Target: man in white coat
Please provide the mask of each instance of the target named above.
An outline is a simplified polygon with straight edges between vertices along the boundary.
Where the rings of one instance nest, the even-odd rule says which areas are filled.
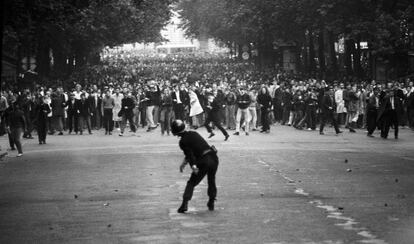
[[[344,121],[346,117],[346,113],[345,102],[343,98],[343,94],[344,84],[342,83],[341,82],[337,90],[335,92],[335,96],[336,110],[338,117],[338,124],[343,124]]]
[[[192,120],[192,124],[194,128],[198,128],[200,125],[198,115],[202,114],[204,112],[202,106],[201,106],[197,95],[195,91],[196,91],[196,87],[193,85],[192,85],[189,90],[190,104],[190,113],[189,115]]]

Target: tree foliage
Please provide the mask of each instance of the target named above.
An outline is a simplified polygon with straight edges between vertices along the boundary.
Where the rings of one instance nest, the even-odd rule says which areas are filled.
[[[312,36],[317,37],[329,32],[337,40],[342,37],[355,43],[359,41],[367,41],[373,54],[386,56],[405,51],[409,48],[409,36],[414,30],[414,2],[407,0],[276,0],[243,0],[239,1],[231,0],[220,1],[216,0],[182,0],[178,6],[183,21],[183,25],[189,36],[199,36],[200,30],[205,31],[210,36],[226,43],[253,43],[257,46],[266,45],[270,43],[294,43],[298,46],[304,46]]]
[[[159,32],[170,18],[170,7],[174,0],[5,0],[4,5],[6,11],[3,36],[18,48],[26,48],[31,45],[39,52],[49,49],[65,58],[77,57],[79,63],[89,62],[90,58],[105,46],[113,46],[133,42],[155,42],[163,40]]]

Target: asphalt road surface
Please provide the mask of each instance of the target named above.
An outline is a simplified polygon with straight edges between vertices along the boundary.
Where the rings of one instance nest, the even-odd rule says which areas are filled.
[[[0,243],[300,243],[377,243],[414,244],[414,132],[408,129],[401,129],[399,140],[366,137],[363,129],[354,134],[345,131],[343,135],[335,136],[332,128],[327,128],[325,136],[321,136],[315,131],[298,131],[290,127],[274,126],[270,134],[250,133],[250,136],[232,136],[227,143],[219,132],[208,141],[219,149],[220,164],[217,175],[218,193],[215,212],[207,211],[206,179],[197,187],[188,213],[179,215],[176,211],[181,202],[181,196],[190,173],[190,168],[179,174],[178,167],[184,156],[178,147],[178,138],[171,136],[161,136],[159,129],[148,133],[141,127],[136,137],[127,132],[123,138],[117,135],[105,136],[103,131],[94,131],[94,135],[81,135],[48,136],[46,145],[38,145],[36,140],[24,140],[24,156],[17,159],[15,151],[9,152],[0,162]],[[3,153],[7,147],[6,137],[0,137]],[[202,127],[199,131],[206,139],[207,133]]]

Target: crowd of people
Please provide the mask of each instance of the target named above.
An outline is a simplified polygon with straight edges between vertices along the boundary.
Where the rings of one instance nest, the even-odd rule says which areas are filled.
[[[127,126],[133,134],[141,127],[152,133],[159,126],[161,135],[170,135],[170,122],[174,119],[181,119],[194,129],[204,126],[211,136],[215,136],[214,129],[220,129],[226,141],[230,136],[228,130],[234,130],[233,135],[237,136],[259,130],[265,134],[270,133],[271,125],[275,123],[293,127],[299,130],[316,130],[319,124],[319,133],[323,135],[326,122],[331,122],[337,134],[342,133],[341,127],[354,134],[357,129],[365,129],[368,137],[373,137],[374,129],[380,129],[382,138],[387,139],[390,128],[394,128],[394,137],[398,139],[398,127],[414,127],[414,90],[413,81],[407,80],[400,82],[395,81],[383,82],[352,80],[327,81],[290,75],[276,70],[259,70],[252,63],[237,62],[229,59],[217,58],[176,57],[168,58],[112,58],[105,59],[102,64],[93,66],[74,74],[70,81],[60,85],[47,87],[39,83],[32,88],[21,90],[3,89],[1,93],[0,106],[1,120],[0,135],[8,134],[11,150],[18,149],[18,156],[22,156],[21,137],[33,139],[33,130],[37,132],[39,144],[46,144],[47,135],[81,134],[86,133],[91,134],[103,128],[108,136],[117,131],[118,136],[124,136]]]

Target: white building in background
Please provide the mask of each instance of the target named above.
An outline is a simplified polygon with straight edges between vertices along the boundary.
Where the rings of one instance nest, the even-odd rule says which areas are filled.
[[[228,51],[228,48],[223,48],[218,46],[213,39],[197,40],[199,39],[190,39],[185,36],[184,30],[179,27],[181,22],[178,13],[172,10],[173,14],[169,23],[161,32],[162,37],[168,41],[161,43],[140,43],[126,44],[112,48],[106,48],[103,52],[103,56],[114,54],[121,54],[129,56],[136,54],[159,54],[164,55],[168,54],[185,53],[224,53]]]

